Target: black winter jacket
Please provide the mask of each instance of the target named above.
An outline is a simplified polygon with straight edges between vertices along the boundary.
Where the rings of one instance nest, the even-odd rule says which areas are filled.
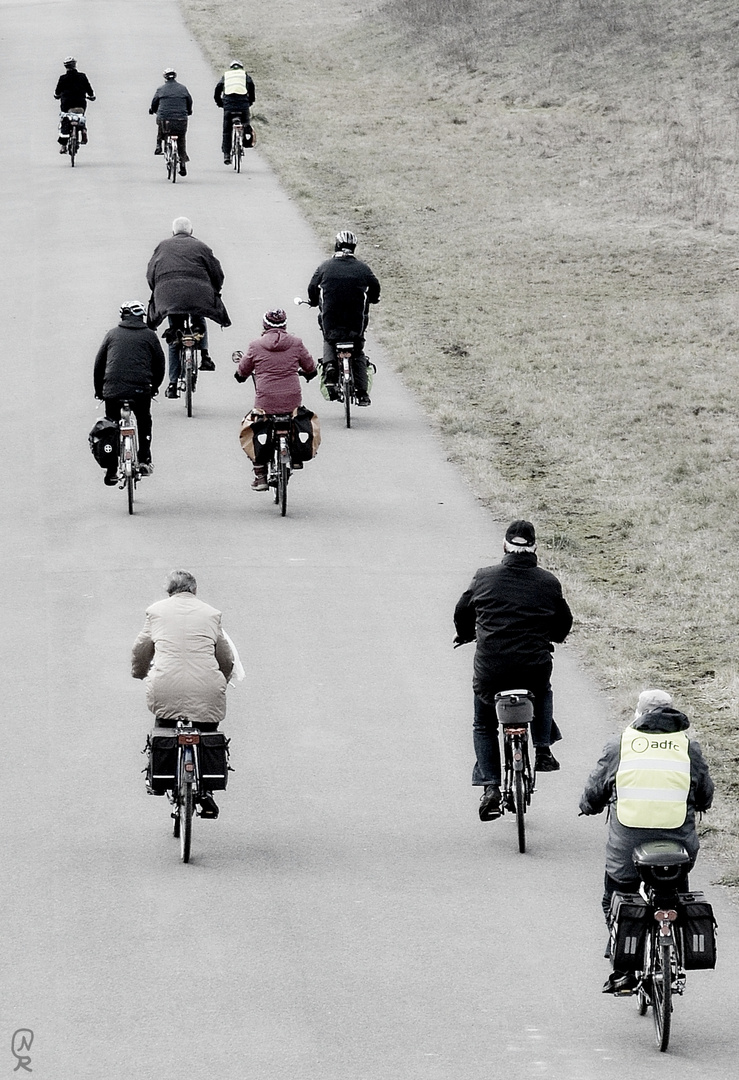
[[[175,80],[168,80],[161,86],[156,91],[149,110],[151,114],[156,114],[160,121],[165,120],[185,119],[192,114],[192,99],[186,87]]]
[[[86,109],[87,99],[93,99],[95,95],[86,75],[76,69],[72,69],[61,75],[58,81],[54,95],[55,99],[60,99],[60,105],[61,111],[65,112],[73,108],[79,108]]]
[[[707,810],[712,806],[714,786],[699,744],[694,738],[689,740],[690,782],[685,823],[680,828],[672,830],[659,830],[632,828],[620,823],[614,809],[616,798],[616,776],[620,762],[621,735],[609,740],[595,769],[590,776],[580,800],[580,812],[586,815],[595,815],[610,807],[606,853],[606,870],[611,877],[618,881],[629,881],[636,878],[632,855],[635,846],[647,840],[670,838],[683,842],[694,861],[698,853],[699,841],[695,824],[695,813]],[[687,730],[690,722],[685,714],[669,706],[652,709],[632,721],[631,726],[640,731],[663,734]]]
[[[536,553],[523,552],[505,555],[500,564],[478,569],[469,587],[456,605],[454,620],[458,638],[463,642],[476,640],[473,687],[477,693],[498,673],[514,667],[537,667],[551,663],[554,642],[563,642],[571,629],[573,619],[570,609],[562,594],[560,582],[553,574],[538,566]]]
[[[148,325],[157,328],[167,315],[186,314],[207,318],[224,327],[232,325],[220,295],[224,280],[221,264],[207,245],[190,235],[180,233],[164,240],[156,248],[147,267],[147,281],[152,291],[152,297],[149,304]]]
[[[155,333],[145,325],[141,318],[126,315],[118,325],[107,333],[97,354],[94,366],[94,382],[95,396],[102,399],[119,398],[137,394],[152,394],[158,391],[165,375],[165,361],[163,349]]]
[[[320,308],[319,321],[325,340],[334,342],[363,338],[369,318],[368,311],[369,305],[378,303],[380,296],[380,283],[370,268],[352,254],[336,253],[332,258],[325,261],[317,268],[308,286],[308,296],[311,306]]]

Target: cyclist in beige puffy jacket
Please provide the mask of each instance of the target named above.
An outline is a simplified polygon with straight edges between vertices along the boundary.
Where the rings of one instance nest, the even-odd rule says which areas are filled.
[[[132,657],[132,676],[146,681],[147,706],[156,718],[156,727],[171,727],[173,718],[184,716],[202,729],[214,730],[226,714],[226,688],[234,666],[234,655],[221,626],[221,613],[196,598],[197,584],[193,576],[184,570],[171,572],[166,587],[168,598],[148,607],[144,627],[134,643]]]

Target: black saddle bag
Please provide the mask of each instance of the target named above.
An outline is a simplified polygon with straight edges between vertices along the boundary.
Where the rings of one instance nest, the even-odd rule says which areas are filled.
[[[101,468],[107,469],[117,464],[119,455],[119,426],[113,421],[106,419],[99,419],[90,432],[88,438],[91,451],[95,459]]]

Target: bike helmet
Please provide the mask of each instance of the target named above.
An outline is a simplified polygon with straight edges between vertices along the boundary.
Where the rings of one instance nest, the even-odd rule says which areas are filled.
[[[335,243],[335,250],[349,250],[353,252],[357,244],[357,238],[353,232],[347,230],[343,230],[336,234]]]
[[[64,63],[65,68],[76,68],[77,62],[76,57],[70,56],[65,58]]]
[[[143,304],[137,301],[128,301],[121,305],[120,310],[120,314],[121,318],[127,315],[131,315],[137,317],[144,318],[146,313]]]
[[[165,68],[163,72],[163,76],[167,81],[175,79],[177,74],[175,70],[171,68]]]
[[[273,328],[282,329],[286,327],[287,319],[287,313],[282,309],[275,309],[264,312],[263,321],[263,325],[265,329],[271,329]]]
[[[243,63],[239,61],[234,61],[230,63],[230,69],[243,69],[244,67]]]

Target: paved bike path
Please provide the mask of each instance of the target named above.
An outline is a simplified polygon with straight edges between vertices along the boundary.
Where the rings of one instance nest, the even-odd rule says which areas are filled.
[[[346,432],[339,407],[326,404],[312,382],[304,397],[321,415],[325,439],[318,458],[292,479],[284,521],[268,497],[248,491],[249,470],[236,436],[252,392],[233,381],[229,353],[255,336],[265,307],[291,304],[329,245],[312,234],[257,152],[238,177],[220,161],[220,113],[211,102],[215,80],[171,3],[1,3],[7,61],[0,69],[3,99],[12,114],[28,117],[27,72],[51,94],[64,54],[75,52],[99,96],[89,110],[90,138],[74,170],[54,151],[55,104],[38,97],[33,116],[4,147],[5,229],[5,362],[0,430],[3,506],[5,764],[1,1045],[12,1070],[11,1034],[30,1027],[34,1073],[56,1079],[161,1077],[177,1070],[248,1079],[432,1080],[478,1074],[616,1079],[628,1070],[650,1079],[666,1067],[634,1005],[598,994],[607,970],[599,905],[604,823],[576,818],[577,795],[613,724],[568,647],[557,651],[555,686],[563,771],[541,779],[528,822],[529,852],[518,855],[513,820],[479,824],[470,775],[471,649],[451,651],[451,611],[477,566],[498,559],[503,534],[476,504],[379,350],[374,402]],[[211,332],[217,372],[201,377],[191,421],[179,401],[154,404],[154,477],[140,484],[136,515],[128,518],[123,493],[105,488],[85,442],[94,418],[92,359],[122,300],[146,297],[145,264],[174,216],[185,213],[223,262],[232,329]],[[181,866],[162,801],[145,796],[139,772],[147,719],[142,686],[128,677],[129,647],[169,568],[191,569],[242,652],[248,679],[228,694],[235,771],[218,822],[195,822],[192,864]],[[735,913],[719,888],[713,891],[721,928],[719,969],[690,975],[686,998],[677,1002],[670,1065],[680,1078],[732,1076],[736,1046],[730,978],[739,932]],[[168,186],[146,110],[167,65],[174,65],[194,96],[188,179]],[[289,307],[290,326],[316,352],[320,344],[313,311]],[[700,864],[693,885],[706,887],[714,871]]]

